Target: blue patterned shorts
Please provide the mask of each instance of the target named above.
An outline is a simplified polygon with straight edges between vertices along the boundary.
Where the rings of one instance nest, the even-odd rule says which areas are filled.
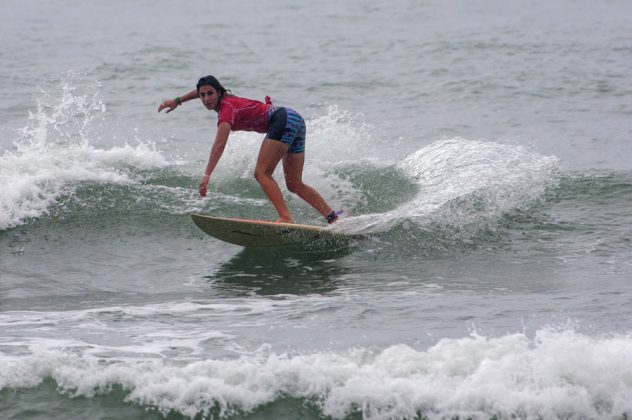
[[[270,139],[281,141],[289,146],[288,153],[296,154],[305,152],[306,126],[304,120],[300,114],[290,108],[280,107],[271,107],[268,115],[269,123],[269,128],[266,137]]]

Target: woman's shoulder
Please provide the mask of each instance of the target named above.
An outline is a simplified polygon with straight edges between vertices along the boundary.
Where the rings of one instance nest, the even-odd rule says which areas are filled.
[[[220,106],[220,110],[225,109],[234,109],[239,108],[243,105],[245,98],[243,98],[233,95],[225,95],[227,96],[223,97]]]
[[[223,102],[225,102],[234,106],[244,105],[256,103],[261,103],[261,101],[258,101],[253,99],[231,95],[230,95],[223,98]]]

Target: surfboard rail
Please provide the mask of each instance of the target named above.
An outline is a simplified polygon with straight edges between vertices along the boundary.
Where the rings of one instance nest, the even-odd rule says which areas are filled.
[[[194,223],[205,233],[217,239],[240,246],[249,247],[290,246],[296,247],[318,249],[325,249],[329,247],[348,247],[355,237],[319,226],[268,221],[210,216],[192,212],[191,216]]]

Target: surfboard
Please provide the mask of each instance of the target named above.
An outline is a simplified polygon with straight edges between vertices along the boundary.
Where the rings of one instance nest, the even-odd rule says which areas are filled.
[[[281,223],[269,221],[217,217],[193,213],[191,217],[196,225],[207,234],[217,239],[240,246],[248,247],[290,246],[314,249],[326,249],[330,247],[348,247],[355,238],[340,232],[336,232],[321,226],[299,224]]]

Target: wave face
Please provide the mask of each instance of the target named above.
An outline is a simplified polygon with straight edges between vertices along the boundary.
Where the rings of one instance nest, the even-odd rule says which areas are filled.
[[[0,180],[4,193],[0,198],[0,230],[7,230],[50,213],[63,214],[85,207],[96,211],[108,193],[114,193],[118,201],[131,203],[130,212],[158,210],[175,214],[204,210],[231,211],[236,203],[244,206],[249,217],[261,217],[258,213],[267,202],[252,176],[261,135],[254,133],[234,133],[211,185],[212,202],[196,199],[195,184],[204,161],[188,162],[164,156],[154,143],[135,138],[135,145],[100,147],[97,132],[107,111],[105,104],[99,99],[98,86],[80,86],[83,93],[70,81],[62,81],[53,93],[42,92],[35,111],[31,112],[26,126],[20,130],[11,150],[7,150],[0,158]],[[335,205],[350,208],[354,216],[338,224],[337,228],[350,232],[367,234],[387,232],[396,228],[426,230],[435,225],[477,229],[508,211],[527,206],[539,197],[555,178],[558,162],[556,158],[542,156],[519,146],[455,138],[436,141],[401,158],[385,152],[389,145],[372,138],[370,127],[356,122],[356,116],[331,106],[323,116],[307,121],[310,134],[309,158],[304,177]],[[309,223],[320,222],[314,213],[300,200],[288,193],[282,186],[291,204],[297,208],[298,219]],[[363,147],[367,142],[375,144],[376,150],[369,152]],[[345,154],[337,152],[343,138]],[[276,179],[283,179],[279,166]],[[73,205],[79,198],[82,206]],[[381,158],[372,157],[377,152]]]

